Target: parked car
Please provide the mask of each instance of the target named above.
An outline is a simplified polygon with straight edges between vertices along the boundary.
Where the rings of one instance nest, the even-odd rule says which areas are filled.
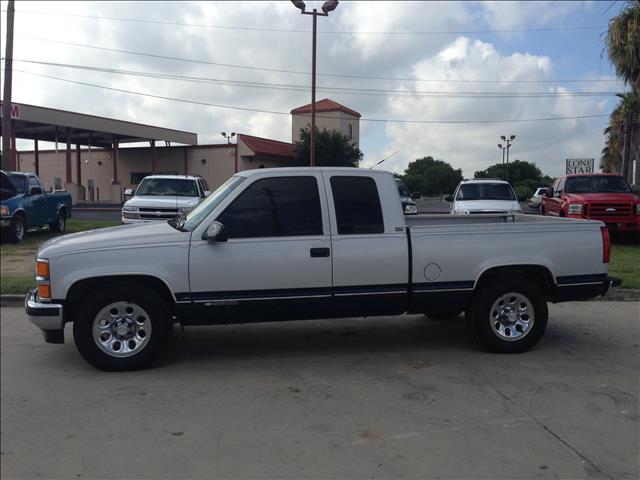
[[[122,210],[122,224],[141,223],[155,221],[165,221],[175,217],[180,213],[188,212],[210,193],[209,188],[204,178],[199,176],[183,175],[152,175],[144,178],[135,191],[131,189],[125,190],[125,196],[134,196],[124,203]]]
[[[416,204],[413,200],[414,195],[411,194],[406,184],[402,180],[395,178],[396,184],[397,184],[403,211],[407,215],[414,215],[418,214],[418,209]]]
[[[552,187],[548,188],[542,202],[542,213],[546,215],[563,217],[592,219],[603,221],[611,232],[640,233],[640,198],[631,188],[623,176],[616,174],[573,174],[560,177],[555,181]]]
[[[66,227],[66,220],[71,217],[72,207],[72,199],[70,193],[63,191],[45,192],[38,177],[34,173],[10,172],[0,171],[1,183],[1,200],[0,207],[2,236],[12,243],[20,242],[28,230],[48,225],[53,232],[63,232]]]
[[[536,190],[532,196],[528,201],[528,204],[530,208],[539,209],[541,205],[542,199],[542,197],[545,195],[546,189],[541,187],[536,189]]]
[[[522,213],[522,209],[510,184],[506,181],[490,179],[473,179],[471,180],[465,180],[459,183],[453,195],[447,195],[444,199],[451,203],[450,210],[452,214],[505,213]]]
[[[547,302],[591,299],[620,283],[607,275],[610,247],[608,232],[601,222],[525,215],[405,216],[399,208],[398,186],[389,172],[343,168],[297,168],[247,170],[236,174],[190,212],[165,222],[118,227],[62,236],[44,243],[36,253],[37,288],[26,297],[25,306],[28,318],[44,332],[45,342],[63,343],[65,323],[73,322],[74,341],[85,359],[100,369],[113,370],[139,369],[153,360],[167,343],[174,323],[197,325],[419,313],[454,316],[465,310],[475,337],[497,352],[521,352],[534,346],[542,336],[548,321]]]

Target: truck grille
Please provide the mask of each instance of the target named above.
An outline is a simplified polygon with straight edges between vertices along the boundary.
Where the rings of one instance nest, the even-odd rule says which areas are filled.
[[[633,214],[634,205],[627,203],[593,203],[588,205],[587,216],[594,219],[606,221],[628,218]]]
[[[176,217],[179,213],[177,209],[173,208],[139,208],[139,215],[140,219],[153,220],[165,220],[170,219]]]

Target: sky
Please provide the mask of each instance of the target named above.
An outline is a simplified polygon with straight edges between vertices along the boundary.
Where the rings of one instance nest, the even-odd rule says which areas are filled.
[[[608,21],[623,8],[623,2],[408,2],[342,1],[328,17],[318,17],[317,99],[330,98],[361,113],[360,148],[364,152],[363,168],[394,154],[376,168],[402,173],[409,162],[428,155],[445,161],[468,177],[503,159],[498,145],[500,135],[516,135],[509,157],[536,163],[546,175],[557,176],[563,173],[565,158],[598,158],[605,142],[602,132],[616,103],[615,92],[625,91],[603,50],[603,37]],[[311,64],[311,17],[303,15],[288,1],[265,2],[16,2],[15,22],[13,101],[196,132],[200,144],[225,142],[219,133],[232,131],[291,142],[291,109],[310,102]],[[6,2],[2,2],[2,51],[4,56]],[[203,105],[149,97],[128,92],[207,103]],[[143,73],[147,76],[90,70],[86,67]],[[322,7],[322,1],[307,1],[307,9]],[[32,149],[32,142],[21,141],[18,148]],[[557,120],[529,121],[559,117],[590,117]],[[76,65],[83,69],[34,62]]]

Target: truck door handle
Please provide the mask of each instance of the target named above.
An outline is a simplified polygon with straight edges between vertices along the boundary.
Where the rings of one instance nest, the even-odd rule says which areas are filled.
[[[330,255],[330,249],[328,248],[311,248],[310,251],[310,256],[313,257],[329,257]]]

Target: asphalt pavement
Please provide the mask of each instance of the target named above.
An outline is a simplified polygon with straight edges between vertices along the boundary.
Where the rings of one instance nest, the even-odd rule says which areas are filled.
[[[67,326],[65,345],[47,345],[20,308],[1,308],[1,478],[575,478],[639,478],[639,302],[589,302],[550,305],[551,320],[546,335],[536,349],[519,355],[494,355],[468,343],[462,318],[439,322],[418,315],[374,318],[187,328],[183,338],[176,327],[170,350],[154,368],[140,372],[104,373],[85,363],[76,351]]]

